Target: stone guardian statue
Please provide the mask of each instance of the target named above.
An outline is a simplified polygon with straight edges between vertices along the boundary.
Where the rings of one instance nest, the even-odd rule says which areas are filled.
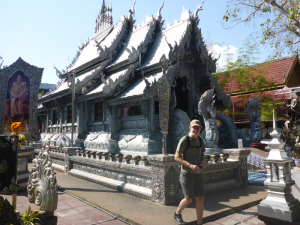
[[[218,125],[216,117],[216,107],[214,106],[215,102],[214,97],[215,99],[214,91],[214,87],[211,89],[206,91],[201,95],[200,100],[198,104],[198,108],[199,114],[203,116],[204,121],[205,125],[205,129],[206,133],[204,143],[205,141],[205,147],[208,148],[212,148],[217,149],[218,139],[219,141]]]
[[[58,197],[58,188],[56,179],[55,174],[52,167],[52,161],[50,155],[49,148],[45,147],[41,150],[37,158],[33,160],[34,165],[32,168],[29,176],[27,189],[28,193],[28,198],[30,203],[34,203],[39,206],[40,206],[40,210],[47,212],[52,212],[57,209]]]
[[[246,108],[246,115],[249,119],[250,123],[251,133],[249,136],[247,128],[243,128],[239,133],[239,138],[243,139],[243,143],[245,147],[249,147],[251,143],[259,143],[261,139],[261,130],[263,127],[261,124],[261,115],[259,111],[260,99],[260,97],[258,97],[250,100]]]

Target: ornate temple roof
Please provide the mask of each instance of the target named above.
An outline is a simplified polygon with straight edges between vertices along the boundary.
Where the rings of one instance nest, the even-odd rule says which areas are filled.
[[[145,82],[143,77],[140,77],[135,81],[126,89],[122,92],[117,95],[110,100],[108,101],[113,102],[115,102],[112,104],[118,104],[118,101],[116,100],[122,100],[126,98],[133,98],[140,97],[144,99],[145,99],[143,94],[146,87],[146,82]],[[157,72],[159,73],[152,74],[146,77],[147,81],[151,83],[152,83],[160,79],[163,75],[163,73],[161,72]]]
[[[97,40],[97,42],[100,42],[110,34],[110,36],[116,36],[116,32],[115,32],[111,34],[109,33],[113,30],[116,31],[120,29],[120,26],[117,27],[111,26],[91,39],[91,41],[83,46],[81,47],[83,48],[77,60],[73,66],[69,68],[69,71],[75,70],[95,60],[99,57],[99,53],[95,44],[94,40]]]
[[[158,63],[163,54],[164,54],[168,57],[170,50],[168,43],[172,45],[173,46],[175,46],[175,42],[178,43],[185,34],[187,29],[188,23],[184,22],[178,22],[178,23],[162,31],[161,33],[157,33],[154,39],[152,46],[150,47],[142,61],[141,69]]]
[[[181,73],[181,61],[184,61],[182,65],[187,65],[190,63],[198,63],[196,67],[202,68],[201,73],[197,72],[196,76],[198,80],[207,80],[208,85],[202,87],[200,93],[215,86],[216,93],[219,99],[224,100],[228,98],[218,86],[211,74],[216,70],[215,62],[208,53],[205,45],[202,39],[201,33],[198,27],[199,20],[197,15],[198,11],[202,9],[202,5],[198,6],[193,14],[187,10],[183,10],[180,23],[178,20],[173,26],[168,25],[167,29],[163,28],[163,23],[161,13],[163,5],[160,7],[156,16],[148,17],[142,25],[135,26],[133,18],[134,10],[134,3],[127,16],[122,16],[119,24],[115,25],[111,24],[100,27],[99,19],[103,13],[100,16],[96,21],[96,28],[95,36],[89,41],[81,46],[80,51],[77,58],[73,60],[74,62],[63,74],[55,68],[62,81],[51,92],[40,99],[40,103],[48,101],[58,96],[70,93],[69,91],[68,78],[75,70],[76,78],[76,83],[77,99],[79,100],[93,97],[93,96],[104,97],[113,101],[117,98],[123,99],[143,94],[143,91],[146,87],[146,82],[142,77],[142,71],[151,84],[153,76],[156,83],[161,76],[161,70],[159,62],[164,54],[169,62],[169,74],[176,72]],[[192,42],[194,46],[192,50],[188,50]],[[196,49],[198,53],[190,53]],[[191,56],[195,58],[188,61]],[[169,75],[169,79],[175,79]]]

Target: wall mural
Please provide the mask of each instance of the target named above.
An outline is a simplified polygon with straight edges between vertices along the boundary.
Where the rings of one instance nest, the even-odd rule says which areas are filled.
[[[14,122],[21,122],[21,126],[19,130],[21,132],[28,132],[29,120],[29,109],[30,87],[30,82],[28,78],[22,71],[18,70],[18,71],[14,73],[12,77],[10,77],[8,81],[6,101],[5,120],[4,128],[4,132],[11,132],[11,124]]]

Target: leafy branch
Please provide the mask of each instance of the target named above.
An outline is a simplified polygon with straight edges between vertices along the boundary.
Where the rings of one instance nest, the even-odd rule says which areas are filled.
[[[261,23],[260,22],[261,31],[256,33],[262,44],[268,44],[274,49],[272,57],[280,57],[285,52],[294,54],[299,52],[300,48],[299,44],[300,42],[300,0],[228,0],[227,5],[227,9],[223,17],[223,27],[226,29],[230,29],[241,23],[248,23],[255,19],[260,19]]]

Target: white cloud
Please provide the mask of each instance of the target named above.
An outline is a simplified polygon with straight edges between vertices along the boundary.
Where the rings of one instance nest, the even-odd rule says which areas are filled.
[[[225,46],[221,46],[217,44],[214,45],[208,48],[208,52],[211,53],[212,53],[213,58],[219,58],[217,62],[217,71],[220,71],[226,68],[227,61],[228,55],[229,54],[231,55],[231,59],[234,63],[236,61],[238,56],[238,51],[237,53],[238,48],[234,46],[230,45]],[[219,57],[220,55],[220,59]]]

